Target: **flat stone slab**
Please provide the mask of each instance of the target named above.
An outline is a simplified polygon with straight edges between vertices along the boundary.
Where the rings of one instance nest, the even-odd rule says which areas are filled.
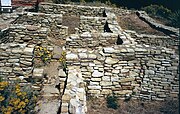
[[[37,112],[37,114],[57,114],[60,106],[60,100],[56,99],[52,100],[54,99],[43,99],[44,100],[40,100],[38,103],[38,104],[35,109]]]
[[[53,58],[55,59],[59,59],[61,57],[62,49],[61,47],[55,46],[53,52]]]

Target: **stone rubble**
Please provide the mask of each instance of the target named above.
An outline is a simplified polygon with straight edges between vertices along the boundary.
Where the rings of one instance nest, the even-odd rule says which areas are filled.
[[[127,10],[112,8],[69,5],[46,3],[41,3],[39,6],[39,13],[33,13],[25,12],[6,30],[10,33],[2,41],[0,38],[0,75],[11,80],[21,79],[22,82],[26,84],[31,83],[26,80],[34,80],[33,88],[42,92],[42,97],[48,101],[38,103],[43,105],[40,110],[39,114],[49,113],[54,114],[60,113],[61,114],[83,114],[87,113],[86,100],[86,96],[103,97],[113,93],[120,98],[125,99],[125,97],[130,96],[134,99],[157,100],[164,100],[168,98],[178,99],[179,86],[178,69],[179,60],[177,52],[177,37],[166,36],[140,35],[133,31],[123,30],[118,24],[116,15],[126,15],[132,12]],[[44,72],[44,68],[37,68],[34,66],[35,52],[35,46],[41,45],[54,53],[52,61],[57,61],[62,55],[62,51],[66,50],[66,64],[67,68],[58,68],[58,74],[52,79],[48,78]],[[68,27],[62,25],[63,16],[71,16],[75,15],[80,17],[80,24],[76,30],[76,34],[68,34]],[[61,49],[61,47],[50,44],[48,40],[52,36],[57,39],[63,39],[65,41],[65,49]],[[47,106],[54,105],[51,111]],[[52,104],[47,100],[52,99]]]

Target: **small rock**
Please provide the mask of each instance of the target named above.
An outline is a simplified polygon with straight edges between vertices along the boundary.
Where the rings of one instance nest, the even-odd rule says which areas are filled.
[[[102,77],[104,74],[103,73],[98,71],[99,70],[94,70],[94,72],[92,74],[93,77]]]
[[[71,53],[69,54],[67,54],[66,57],[67,60],[77,60],[78,58],[77,54]]]
[[[105,61],[105,63],[110,64],[114,64],[118,62],[120,60],[109,57],[107,57]]]

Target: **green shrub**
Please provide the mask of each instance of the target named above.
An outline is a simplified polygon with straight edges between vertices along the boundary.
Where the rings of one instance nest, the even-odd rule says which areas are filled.
[[[108,95],[106,99],[107,103],[107,107],[110,108],[117,109],[119,107],[118,102],[118,100],[116,96],[114,95],[109,95],[109,97]]]
[[[178,10],[174,12],[173,12],[170,10],[166,8],[161,5],[162,6],[156,5],[152,5],[142,8],[142,10],[146,11],[149,15],[162,18],[163,19],[169,20],[168,21],[168,25],[176,27],[178,27],[179,29],[180,25],[180,10]]]
[[[33,110],[36,105],[35,105],[37,101],[37,97],[38,93],[32,90],[33,89],[29,86],[21,87],[18,83],[5,81],[0,80],[0,110],[0,114],[25,114],[34,113]]]
[[[170,17],[171,24],[172,26],[180,28],[180,10],[177,10],[177,11],[171,14]]]
[[[152,5],[148,6],[141,9],[147,12],[147,13],[153,16],[156,16],[166,18],[168,19],[171,14],[172,14],[171,10],[170,10],[166,8],[161,5],[160,6],[158,5]]]

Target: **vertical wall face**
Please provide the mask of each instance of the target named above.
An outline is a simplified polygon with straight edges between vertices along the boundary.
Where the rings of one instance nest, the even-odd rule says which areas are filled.
[[[33,64],[33,53],[34,49],[33,45],[26,46],[28,45],[26,44],[15,44],[9,43],[11,44],[1,44],[0,47],[0,52],[1,50],[0,57],[0,75],[6,77],[4,78],[8,78],[12,80],[16,80],[16,78],[29,78],[29,76],[32,76]]]
[[[139,35],[136,33],[131,33],[131,35],[135,40],[138,44],[144,44],[154,46],[166,47],[172,49],[176,50],[176,52],[178,52],[178,48],[179,42],[177,37],[162,36],[150,35],[144,35],[146,34]]]
[[[74,15],[79,16],[83,15],[84,16],[92,16],[96,17],[103,16],[103,12],[105,8],[101,7],[97,7],[83,6],[73,5],[57,4],[45,3],[41,3],[39,6],[39,11],[45,13],[64,14],[62,15],[70,16]]]
[[[82,47],[86,48],[84,47],[89,48],[87,47],[91,48],[94,48],[100,46],[104,46],[102,47],[107,46],[116,45],[117,40],[119,36],[117,35],[119,34],[111,33],[95,33],[85,32],[80,35],[70,35],[70,36],[66,41],[66,48],[82,48]]]
[[[60,14],[51,14],[39,13],[35,13],[27,12],[29,13],[25,13],[21,15],[19,16],[21,17],[19,17],[15,20],[14,24],[18,24],[31,25],[39,26],[44,27],[52,26],[57,25],[61,25],[62,23],[62,15]]]
[[[83,78],[87,85],[87,91],[88,95],[97,96],[105,96],[109,94],[114,93],[119,96],[123,97],[128,94],[134,98],[139,98],[151,100],[163,100],[167,98],[178,98],[178,87],[179,89],[178,80],[178,57],[175,52],[169,49],[165,48],[160,48],[150,47],[142,45],[123,45],[121,46],[116,46],[103,48],[99,48],[95,50],[85,49],[77,49],[77,51],[70,52],[67,56],[67,63],[69,66],[73,65],[77,65],[81,66],[81,70]]]
[[[106,22],[107,18],[101,17],[89,17],[81,16],[80,18],[79,33],[88,32],[96,32],[94,31],[99,32],[101,33],[104,32],[104,26]]]
[[[27,42],[36,42],[41,41],[41,42],[45,40],[47,37],[48,31],[49,33],[48,28],[44,28],[39,26],[28,25],[14,24],[15,25],[11,25],[9,29],[10,33],[9,31],[9,38],[10,42],[22,43]]]
[[[68,27],[64,26],[62,26],[62,15],[60,14],[52,14],[36,13],[26,13],[24,14],[17,19],[14,23],[15,24],[31,25],[49,29],[49,31],[48,32],[52,34],[48,34],[49,36],[57,39],[61,39],[67,36],[68,34]]]

